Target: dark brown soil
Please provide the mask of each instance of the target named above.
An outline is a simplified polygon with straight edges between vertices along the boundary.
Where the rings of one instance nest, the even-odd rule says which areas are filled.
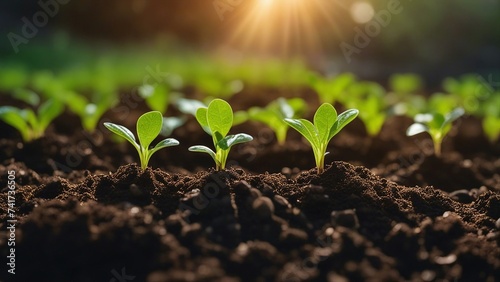
[[[211,138],[202,132],[194,119],[173,133],[182,145],[162,150],[152,157],[149,168],[143,171],[136,165],[137,154],[128,143],[115,143],[103,127],[91,134],[80,131],[78,117],[67,113],[57,119],[44,138],[24,145],[12,128],[0,122],[0,218],[0,253],[4,259],[9,253],[7,225],[7,171],[16,170],[16,276],[1,271],[0,280],[35,281],[123,281],[125,276],[132,281],[497,281],[500,275],[500,144],[489,144],[480,129],[480,120],[472,117],[463,118],[443,144],[444,156],[434,157],[427,136],[408,138],[403,134],[412,121],[403,117],[390,117],[379,136],[368,138],[361,122],[357,119],[332,141],[327,159],[330,164],[321,176],[315,172],[312,151],[296,132],[290,131],[286,146],[279,146],[270,130],[257,123],[248,123],[235,127],[233,131],[253,134],[255,141],[235,147],[230,154],[229,169],[221,172],[212,171],[212,160],[207,156],[188,152],[187,147],[197,144],[210,144]],[[133,128],[136,118],[147,110],[141,102],[124,114],[118,110],[124,103],[109,112],[103,118]],[[235,108],[249,108],[251,101],[233,97]],[[261,96],[259,103],[263,105],[271,98]]]

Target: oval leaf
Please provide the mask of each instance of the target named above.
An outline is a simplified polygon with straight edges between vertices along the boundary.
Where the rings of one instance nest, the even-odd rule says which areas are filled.
[[[218,147],[219,147],[224,150],[228,150],[230,148],[234,145],[242,143],[249,142],[253,140],[253,137],[247,134],[241,133],[234,135],[229,135],[224,138],[218,142]]]
[[[323,103],[317,110],[314,116],[314,125],[318,132],[318,137],[321,143],[325,143],[329,141],[330,137],[330,133],[332,128],[337,120],[337,113],[333,106],[327,103]]]
[[[43,103],[38,110],[38,118],[39,120],[38,125],[41,132],[45,131],[45,130],[52,121],[54,119],[60,115],[64,110],[64,105],[62,102],[52,99],[50,99]]]
[[[162,129],[160,133],[163,136],[170,136],[173,131],[184,124],[187,120],[183,117],[164,117],[163,120]]]
[[[168,138],[161,141],[152,149],[150,154],[152,154],[159,150],[167,147],[176,146],[180,144],[179,141],[173,138]]]
[[[419,134],[423,132],[428,132],[429,130],[430,129],[426,126],[422,124],[418,123],[414,123],[407,129],[406,134],[408,136],[413,136],[417,134]]]
[[[349,109],[338,115],[337,120],[331,130],[329,136],[327,140],[328,141],[336,135],[339,131],[353,120],[358,116],[359,112],[357,109]]]
[[[233,124],[233,112],[231,106],[225,101],[221,99],[214,99],[209,105],[207,111],[207,119],[208,125],[212,133],[213,132],[218,132],[224,137],[227,135]]]
[[[162,114],[158,111],[153,111],[144,114],[140,116],[137,122],[137,131],[139,142],[141,147],[148,149],[151,143],[159,134],[162,128],[163,119]]]
[[[465,114],[465,112],[463,108],[457,108],[455,109],[446,115],[443,125],[444,126],[450,123],[451,123],[460,117]]]
[[[138,148],[138,145],[135,138],[133,134],[130,130],[123,126],[108,122],[105,122],[104,125],[106,128],[115,134],[125,139],[129,142],[134,145],[134,147]]]
[[[195,145],[197,146],[192,146],[188,148],[189,151],[194,152],[200,152],[209,154],[213,159],[216,163],[216,154],[209,148],[205,146],[201,145]]]
[[[212,133],[209,127],[207,117],[207,113],[208,109],[204,107],[200,107],[196,112],[196,118],[198,122],[205,132],[209,134],[210,135],[212,135]]]
[[[0,119],[4,121],[4,122],[17,129],[21,135],[23,139],[23,140],[28,141],[29,137],[29,128],[27,122],[23,117],[19,109],[9,106],[4,106],[0,107]]]
[[[317,129],[315,127],[310,121],[303,119],[284,119],[284,120],[288,125],[296,130],[305,138],[309,141],[314,148],[319,147],[319,142]]]

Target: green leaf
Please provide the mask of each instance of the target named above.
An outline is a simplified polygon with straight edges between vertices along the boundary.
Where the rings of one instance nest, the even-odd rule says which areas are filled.
[[[483,125],[483,129],[490,142],[494,142],[500,138],[500,117],[491,116],[488,116],[484,117],[482,125]]]
[[[319,141],[317,129],[315,127],[310,121],[303,119],[286,119],[284,120],[288,125],[296,130],[308,140],[313,147],[315,147],[319,146]]]
[[[197,146],[192,146],[188,148],[189,151],[194,152],[200,152],[209,154],[213,159],[216,163],[217,162],[216,155],[214,151],[209,148],[205,146],[199,145],[195,145]]]
[[[228,150],[230,148],[234,145],[242,143],[249,142],[253,140],[253,137],[247,134],[241,133],[234,135],[229,135],[225,137],[218,142],[218,146],[222,149],[224,150]]]
[[[167,109],[168,104],[170,96],[170,90],[168,86],[164,84],[159,84],[154,86],[152,85],[144,85],[139,88],[139,93],[145,100],[148,107],[154,111],[158,111],[164,113]]]
[[[39,107],[38,112],[39,119],[38,123],[39,129],[42,133],[46,129],[53,119],[54,119],[62,113],[64,109],[64,107],[63,103],[53,99],[49,99]]]
[[[314,116],[314,125],[317,129],[319,141],[322,143],[326,143],[331,139],[330,134],[331,130],[335,123],[337,119],[337,112],[331,104],[323,103],[317,110]]]
[[[34,92],[30,90],[22,88],[20,88],[15,90],[12,94],[13,98],[20,100],[32,106],[37,106],[40,102],[40,97]]]
[[[445,116],[445,119],[442,126],[444,126],[451,123],[465,114],[465,112],[463,108],[456,108]]]
[[[176,106],[180,112],[184,113],[185,114],[190,114],[194,116],[196,116],[197,110],[200,108],[206,108],[206,105],[202,102],[197,100],[191,99],[180,98],[176,100]],[[206,112],[205,114],[205,120],[206,118]]]
[[[238,111],[234,113],[233,122],[233,126],[241,124],[247,121],[249,117],[248,113],[245,111]]]
[[[161,129],[160,135],[165,136],[170,136],[175,129],[178,128],[183,125],[186,121],[186,119],[182,117],[163,117],[163,121],[162,130]]]
[[[338,115],[337,120],[331,130],[328,139],[328,141],[334,136],[342,129],[353,120],[358,116],[359,112],[357,109],[349,109]]]
[[[278,98],[277,101],[282,118],[294,118],[295,112],[291,105],[288,103],[286,99],[282,98]]]
[[[0,119],[4,121],[4,122],[17,129],[21,135],[23,139],[23,140],[28,141],[29,137],[29,127],[26,120],[23,117],[19,109],[9,106],[4,106],[0,107]]]
[[[163,119],[162,114],[158,111],[151,111],[140,116],[137,122],[137,133],[141,147],[148,149],[151,143],[159,134],[162,128]]]
[[[123,126],[108,122],[105,122],[104,125],[106,128],[115,134],[125,139],[133,145],[136,149],[140,149],[133,134],[130,130]]]
[[[231,106],[225,101],[221,99],[214,99],[209,105],[207,111],[207,121],[211,132],[219,132],[223,137],[227,135],[233,124],[233,112]]]
[[[414,123],[407,129],[406,134],[408,136],[413,136],[419,134],[423,132],[428,132],[429,130],[430,129],[426,126],[420,123]]]
[[[212,135],[212,131],[210,130],[208,122],[207,115],[208,108],[201,107],[203,108],[199,108],[196,112],[196,118],[199,124],[200,124],[204,131],[210,135]]]
[[[150,155],[151,155],[159,150],[167,147],[176,146],[180,144],[179,141],[173,138],[168,138],[161,141],[150,151]]]

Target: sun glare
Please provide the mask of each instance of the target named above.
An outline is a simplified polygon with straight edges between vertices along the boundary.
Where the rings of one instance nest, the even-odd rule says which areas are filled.
[[[234,23],[229,41],[230,44],[253,50],[265,51],[272,50],[280,50],[285,55],[304,51],[315,52],[322,50],[321,33],[327,28],[337,33],[340,31],[335,23],[335,18],[337,14],[346,14],[346,9],[336,0],[259,0],[250,5]]]
[[[356,23],[363,24],[368,22],[371,21],[375,14],[374,8],[373,7],[370,3],[362,1],[358,2],[356,2],[351,6],[350,11],[351,15],[353,19]]]

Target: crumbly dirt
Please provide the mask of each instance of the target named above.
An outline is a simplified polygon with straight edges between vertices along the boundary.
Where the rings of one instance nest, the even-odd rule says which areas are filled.
[[[278,145],[271,131],[259,124],[251,122],[234,127],[234,132],[245,132],[255,136],[255,141],[235,147],[230,153],[229,169],[219,172],[210,169],[213,161],[207,156],[186,151],[190,145],[211,143],[210,137],[202,132],[193,118],[172,134],[182,143],[179,147],[162,150],[152,157],[149,168],[143,171],[136,165],[137,154],[128,142],[115,143],[109,133],[100,126],[92,135],[80,130],[78,117],[67,112],[55,121],[44,138],[24,145],[15,130],[0,121],[0,252],[4,262],[9,252],[7,226],[8,192],[8,171],[16,171],[16,281],[111,281],[123,275],[135,281],[496,281],[500,275],[500,143],[488,143],[480,129],[480,121],[472,117],[463,118],[443,143],[443,156],[433,156],[428,136],[407,137],[403,134],[412,121],[403,117],[390,117],[378,136],[368,138],[360,121],[356,120],[332,140],[327,157],[328,166],[323,174],[317,175],[311,149],[297,133],[290,131],[285,146]],[[143,104],[138,104],[125,115],[119,110],[110,110],[103,118],[133,128],[138,115],[147,110]],[[251,101],[241,95],[232,99],[235,109],[249,108]],[[12,281],[12,276],[3,270],[0,281]],[[271,96],[260,96],[259,104],[265,105]]]

